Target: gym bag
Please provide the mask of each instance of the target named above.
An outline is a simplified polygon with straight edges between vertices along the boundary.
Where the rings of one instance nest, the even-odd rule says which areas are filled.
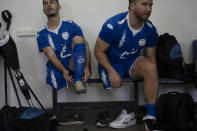
[[[157,120],[157,126],[164,131],[197,131],[196,122],[194,115],[195,115],[195,105],[193,99],[191,95],[187,93],[169,92],[170,93],[160,95],[157,104],[156,118]]]
[[[175,36],[171,35],[167,33],[164,34],[159,36],[157,45],[156,56],[158,72],[159,77],[168,78],[177,78],[179,75],[184,73],[183,59],[182,54],[181,48]]]

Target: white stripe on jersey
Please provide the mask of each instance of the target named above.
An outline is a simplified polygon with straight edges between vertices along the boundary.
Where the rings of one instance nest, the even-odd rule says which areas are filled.
[[[58,89],[56,88],[58,88],[56,79],[54,73],[54,71],[51,71],[51,79],[54,86],[54,88]]]
[[[51,36],[50,35],[49,33],[48,36],[49,43],[54,50],[55,50],[55,46]]]
[[[102,74],[101,72],[103,82],[106,86],[107,85],[107,81],[105,72],[106,71],[102,70]]]
[[[127,18],[126,16],[123,20],[119,21],[118,22],[119,25],[124,23]]]
[[[119,46],[120,49],[123,45],[125,41],[126,35],[126,31],[124,31],[121,39],[118,46]]]
[[[151,28],[154,26],[150,23],[151,22],[146,21],[147,26],[149,26]]]

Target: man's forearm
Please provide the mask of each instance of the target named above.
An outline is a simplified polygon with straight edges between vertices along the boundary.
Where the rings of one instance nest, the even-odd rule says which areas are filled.
[[[90,65],[91,55],[88,45],[86,45],[86,64],[85,68],[89,68]]]
[[[98,52],[100,53],[96,53],[96,57],[98,61],[107,71],[107,72],[111,72],[115,71],[111,64],[110,63],[108,59],[106,54],[103,52]]]
[[[56,58],[49,58],[49,59],[53,66],[62,72],[65,72],[66,70],[62,63]]]
[[[51,62],[53,66],[62,72],[65,72],[66,70],[62,63],[61,62],[57,57],[54,52],[50,47],[46,47],[48,48],[43,49],[43,51],[48,58],[50,62]]]

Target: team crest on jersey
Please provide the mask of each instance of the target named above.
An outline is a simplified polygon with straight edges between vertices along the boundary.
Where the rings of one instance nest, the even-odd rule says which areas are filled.
[[[146,42],[146,39],[140,39],[138,43],[140,47],[141,46],[145,46]]]
[[[113,26],[111,24],[107,24],[107,27],[112,30],[113,30]]]
[[[69,35],[68,32],[64,32],[63,34],[62,32],[62,37],[66,40],[68,40]]]

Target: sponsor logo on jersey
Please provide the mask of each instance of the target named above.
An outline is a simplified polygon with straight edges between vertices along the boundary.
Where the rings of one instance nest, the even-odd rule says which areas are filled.
[[[142,47],[143,45],[144,47],[146,43],[146,39],[140,39],[138,43],[140,47],[141,46]]]
[[[121,54],[120,58],[123,59],[128,59],[130,56],[131,55],[135,54],[138,50],[137,48],[136,51],[133,47],[132,51],[128,52],[129,51],[125,51]]]
[[[113,26],[111,24],[107,24],[107,27],[112,30],[113,30]]]
[[[119,25],[124,23],[127,18],[122,19],[124,20],[118,21],[118,23]]]
[[[68,40],[69,34],[68,32],[66,32],[62,33],[62,35],[63,39]]]

